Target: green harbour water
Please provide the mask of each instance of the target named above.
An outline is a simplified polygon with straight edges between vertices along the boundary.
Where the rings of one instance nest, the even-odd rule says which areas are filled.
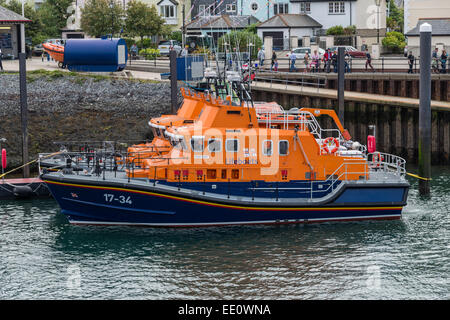
[[[432,195],[428,199],[418,195],[418,180],[408,178],[411,184],[407,206],[403,209],[403,218],[398,221],[359,222],[277,226],[243,226],[182,229],[163,229],[118,227],[72,226],[60,212],[55,200],[0,201],[0,299],[450,299],[450,167],[433,167]]]

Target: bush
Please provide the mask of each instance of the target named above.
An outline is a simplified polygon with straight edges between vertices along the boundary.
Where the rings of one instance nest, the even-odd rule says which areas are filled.
[[[172,32],[169,36],[169,40],[175,40],[181,43],[182,41],[182,32],[180,31],[176,31]]]
[[[233,51],[234,47],[241,52],[248,52],[249,47],[249,43],[252,43],[251,51],[252,58],[255,58],[257,55],[258,48],[261,48],[263,44],[261,39],[256,35],[250,32],[246,31],[233,31],[228,34],[223,35],[218,41],[219,52],[224,52],[225,48],[224,43],[228,44],[225,47],[229,50],[231,47]]]
[[[387,32],[385,37],[382,41],[383,46],[396,53],[401,53],[406,45],[405,39],[403,34],[399,32],[393,31],[391,32]]]
[[[334,26],[327,29],[326,35],[344,35],[344,28],[342,26],[338,25],[339,26]]]
[[[148,48],[146,49],[142,49],[139,51],[139,55],[144,56],[145,60],[151,60],[155,59],[155,58],[160,56],[160,52],[158,49]]]
[[[138,48],[142,49],[151,48],[157,48],[157,46],[156,44],[152,42],[152,39],[146,38],[141,40],[140,40],[136,43],[138,47]]]

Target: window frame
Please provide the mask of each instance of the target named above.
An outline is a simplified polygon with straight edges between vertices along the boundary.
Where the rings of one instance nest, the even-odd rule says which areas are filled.
[[[262,141],[262,154],[265,156],[272,156],[273,154],[273,141],[271,139],[267,139]],[[271,150],[270,154],[267,154],[265,151],[265,143],[269,141],[270,143],[270,147],[271,145],[270,152]]]
[[[222,150],[222,139],[216,138],[209,138],[207,144],[207,148],[210,153],[215,152],[221,152]],[[210,141],[217,141],[219,142],[218,146],[219,144],[219,150],[211,150],[210,147]]]
[[[300,5],[300,13],[311,13],[311,2],[301,2]]]
[[[240,143],[239,139],[226,139],[225,142],[225,149],[227,153],[238,153],[240,148]],[[237,141],[237,146],[236,150],[231,150],[231,152],[228,148],[228,142],[230,141]]]
[[[285,156],[289,155],[289,141],[287,140],[280,140],[278,143],[278,152],[280,156]],[[287,154],[283,154],[279,151],[281,151],[281,147],[280,147],[282,142],[285,142],[287,144],[286,153]]]
[[[345,1],[331,1],[329,2],[328,13],[330,15],[344,15],[346,14],[345,5]]]
[[[205,148],[204,145],[205,140],[204,137],[191,137],[190,142],[190,147],[193,152],[199,153],[203,153]],[[195,150],[194,146],[193,145],[193,141],[196,140],[202,140],[202,145],[201,143],[202,149],[201,151]]]

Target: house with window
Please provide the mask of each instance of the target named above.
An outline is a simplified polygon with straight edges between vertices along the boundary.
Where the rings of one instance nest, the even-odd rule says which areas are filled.
[[[12,11],[0,6],[0,47],[2,51],[4,58],[10,57],[11,58],[17,58],[21,50],[21,46],[22,40],[24,35],[20,32],[20,24],[30,23],[30,20]]]
[[[221,1],[213,0],[192,0],[192,9],[188,17],[188,19],[192,21],[200,17],[217,16],[226,14],[227,15],[238,15],[237,6],[237,1],[241,0],[225,0]]]
[[[261,21],[265,21],[278,14],[286,14],[290,13],[290,4],[289,0],[238,0],[238,14],[243,15],[251,15],[255,17]]]
[[[189,11],[191,6],[191,0],[140,0],[150,6],[155,5],[159,13],[165,20],[165,24],[171,27],[172,31],[180,30],[183,24],[183,7],[184,5],[185,15],[187,17]],[[117,0],[122,1],[124,0]],[[189,20],[186,18],[187,21]]]
[[[386,0],[307,0],[290,0],[291,6],[291,13],[298,14],[307,14],[321,24],[323,29],[320,33],[324,35],[328,28],[339,25],[345,28],[352,25],[356,26],[357,34],[362,37],[364,43],[369,44],[376,42],[378,34],[383,37],[386,31]]]

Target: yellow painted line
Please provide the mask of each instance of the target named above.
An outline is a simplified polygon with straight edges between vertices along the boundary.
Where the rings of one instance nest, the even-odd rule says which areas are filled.
[[[349,210],[379,210],[383,209],[392,210],[401,210],[403,207],[369,207],[371,208],[363,207],[348,207],[312,208],[284,208],[262,207],[248,207],[231,205],[219,204],[198,200],[188,199],[180,197],[168,195],[160,194],[152,192],[136,190],[122,188],[110,187],[91,186],[57,182],[44,180],[46,183],[85,188],[100,189],[107,190],[122,191],[134,193],[145,194],[160,197],[201,204],[212,206],[224,207],[229,208],[235,209],[256,210],[279,211],[323,211],[336,210],[340,211]]]

